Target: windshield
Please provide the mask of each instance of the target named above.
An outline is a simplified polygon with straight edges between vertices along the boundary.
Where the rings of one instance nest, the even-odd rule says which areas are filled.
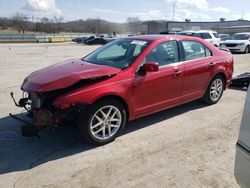
[[[234,40],[248,40],[250,37],[250,35],[246,34],[236,34],[232,36],[231,39]]]
[[[110,66],[118,68],[123,69],[131,65],[133,62],[138,56],[150,43],[149,41],[140,40],[128,39],[123,39],[119,40],[116,40],[98,49],[89,55],[84,58],[83,60],[93,64],[104,65]]]

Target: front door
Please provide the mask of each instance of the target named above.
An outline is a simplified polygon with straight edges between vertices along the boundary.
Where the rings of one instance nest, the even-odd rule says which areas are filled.
[[[184,69],[183,64],[179,62],[178,45],[176,41],[172,41],[168,42],[162,43],[157,46],[148,54],[144,60],[144,63],[149,62],[157,62],[160,68],[158,72],[136,73],[133,81],[132,88],[131,97],[135,116],[138,117],[162,110],[166,108],[174,106],[180,102],[182,92],[183,82],[183,73]]]

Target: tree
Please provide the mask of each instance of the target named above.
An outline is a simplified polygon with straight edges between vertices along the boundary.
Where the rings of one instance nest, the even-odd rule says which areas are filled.
[[[142,25],[143,25],[141,21],[140,21],[138,17],[128,17],[127,20],[129,31],[132,33],[140,33],[142,29]]]
[[[220,21],[223,22],[227,19],[225,18],[220,18]]]
[[[50,22],[48,18],[47,17],[43,17],[41,20],[41,23],[49,23]]]
[[[48,33],[53,33],[57,32],[57,24],[54,23],[53,20],[50,19],[46,17],[44,17],[40,19],[39,18],[40,22],[36,23],[36,31],[40,31]]]
[[[61,29],[61,27],[60,27],[62,20],[63,22],[63,17],[60,17],[54,16],[55,23],[57,24],[57,33],[60,33]]]
[[[191,22],[191,19],[185,19],[185,22],[189,22],[187,23]]]
[[[21,31],[24,35],[26,29],[28,26],[28,17],[24,14],[17,12],[12,16],[13,27],[19,32],[20,35]]]
[[[128,17],[127,19],[127,23],[136,23],[140,21],[138,17]]]

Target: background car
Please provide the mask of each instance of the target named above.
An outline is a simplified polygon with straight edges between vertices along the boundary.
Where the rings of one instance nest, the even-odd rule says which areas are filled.
[[[73,39],[72,38],[72,42],[82,43],[81,42],[83,43],[87,38],[90,38],[88,37],[78,37]]]
[[[176,34],[180,35],[189,36],[194,36],[195,31],[189,30],[191,31],[185,31],[179,32]]]
[[[192,36],[201,38],[207,41],[217,47],[221,46],[220,45],[221,40],[217,32],[216,31],[208,30],[200,30],[198,31],[186,31],[178,32],[177,34],[179,35]]]
[[[76,122],[81,136],[87,141],[99,145],[106,144],[114,140],[121,132],[128,120],[133,120],[153,113],[189,102],[194,100],[201,99],[208,104],[216,104],[221,98],[225,89],[229,86],[232,77],[234,61],[232,54],[227,50],[220,50],[209,43],[197,37],[192,37],[173,35],[164,36],[160,35],[150,35],[148,36],[137,36],[116,40],[100,48],[81,59],[70,60],[64,63],[48,67],[39,71],[34,72],[25,79],[21,87],[23,91],[28,93],[26,98],[21,99],[19,105],[29,109],[35,118],[35,125],[39,128],[48,126],[52,127],[55,123],[59,125],[64,122]]]
[[[107,40],[105,38],[101,37],[92,37],[88,39],[86,39],[84,43],[89,45],[100,44],[102,45],[107,44]]]
[[[223,41],[220,46],[222,48],[226,48],[230,50],[232,52],[237,52],[250,53],[250,32],[248,33],[237,33],[233,35],[232,36],[229,40]]]
[[[219,34],[219,39],[220,37],[221,41],[225,41],[230,39],[230,35],[228,34]]]
[[[219,37],[218,33],[216,31],[208,30],[201,30],[196,32],[195,32],[193,36],[201,38],[207,41],[217,47],[221,46],[220,45],[221,39]]]
[[[235,176],[238,183],[242,188],[249,188],[250,186],[250,123],[250,86],[248,89],[248,93],[246,98],[245,107],[244,109],[241,123],[239,136],[238,141],[236,147],[235,171]]]

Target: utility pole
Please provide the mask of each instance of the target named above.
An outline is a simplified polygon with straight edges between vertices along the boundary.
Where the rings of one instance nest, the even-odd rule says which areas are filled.
[[[176,8],[177,0],[173,0],[173,10],[172,21],[176,20],[175,19],[175,12]]]
[[[36,34],[35,29],[35,21],[33,15],[32,17],[33,26],[33,30],[34,34]]]
[[[245,10],[242,10],[242,18],[241,18],[243,21],[245,14]]]

